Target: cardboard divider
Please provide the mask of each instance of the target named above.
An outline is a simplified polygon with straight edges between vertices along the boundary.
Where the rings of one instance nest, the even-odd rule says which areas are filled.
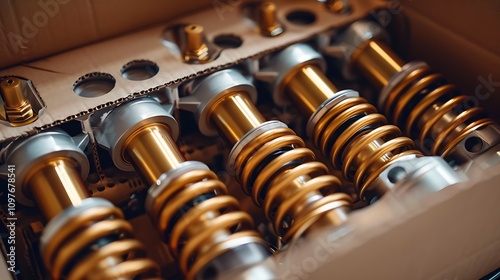
[[[324,30],[341,27],[353,21],[366,16],[373,10],[384,7],[388,2],[381,0],[376,1],[362,0],[351,1],[353,12],[347,15],[335,14],[328,11],[323,4],[318,2],[288,1],[277,1],[279,19],[286,25],[287,31],[278,38],[270,38],[261,36],[257,25],[241,15],[239,7],[223,13],[214,7],[158,26],[113,39],[101,42],[27,64],[17,66],[0,71],[0,76],[17,75],[31,80],[47,106],[44,114],[34,123],[16,128],[0,127],[0,139],[10,139],[48,128],[59,123],[86,116],[92,112],[124,101],[131,98],[169,86],[174,86],[180,82],[236,64],[250,58],[254,58],[299,41],[305,40]],[[183,62],[162,45],[161,35],[164,28],[175,23],[197,23],[203,25],[209,40],[220,34],[234,34],[242,38],[243,44],[237,49],[225,49],[215,61],[205,64],[191,65]],[[108,93],[97,97],[87,98],[76,95],[73,91],[73,85],[80,77],[93,72],[109,73],[116,81],[114,88]],[[138,59],[147,59],[159,65],[158,75],[143,81],[131,81],[122,77],[120,71],[125,64]],[[308,25],[298,25],[287,21],[286,14],[299,10],[308,11],[316,15],[316,21]]]

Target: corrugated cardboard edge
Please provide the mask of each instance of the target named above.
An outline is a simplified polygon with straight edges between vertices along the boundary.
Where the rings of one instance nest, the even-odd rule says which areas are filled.
[[[318,2],[288,1],[275,1],[279,8],[278,18],[286,24],[287,32],[277,38],[268,38],[261,36],[257,26],[242,16],[239,7],[223,13],[216,9],[210,9],[175,20],[169,23],[117,38],[78,49],[25,65],[18,66],[0,71],[0,76],[13,75],[23,76],[32,80],[42,98],[47,105],[45,113],[34,123],[21,127],[0,127],[0,139],[6,140],[34,133],[74,119],[82,119],[94,112],[167,87],[174,87],[197,76],[213,72],[266,54],[294,43],[306,40],[323,31],[343,26],[353,21],[366,16],[372,11],[387,6],[387,1],[351,0],[353,11],[350,15],[337,15],[326,10],[323,4]],[[180,22],[202,24],[205,28],[207,37],[210,39],[220,34],[235,34],[243,38],[244,43],[240,48],[224,50],[218,59],[210,63],[199,65],[189,65],[182,62],[162,45],[160,37],[165,26]],[[72,86],[78,78],[92,72],[110,73],[116,80],[116,84],[112,91],[100,97],[88,98],[80,97],[73,93]],[[123,65],[135,59],[147,59],[159,64],[160,72],[152,78],[144,81],[130,81],[121,77],[120,70]],[[285,14],[298,10],[312,11],[317,17],[313,25],[298,25],[287,22]],[[278,46],[276,40],[280,40]]]

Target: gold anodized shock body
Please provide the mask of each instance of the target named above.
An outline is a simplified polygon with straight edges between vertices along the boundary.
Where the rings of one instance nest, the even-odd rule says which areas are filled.
[[[391,85],[380,105],[382,111],[394,123],[403,129],[405,133],[418,142],[420,147],[429,154],[441,156],[445,158],[451,156],[450,160],[464,161],[451,154],[458,144],[475,132],[485,128],[492,127],[497,136],[487,136],[483,140],[491,146],[498,143],[500,131],[494,121],[486,117],[485,111],[480,108],[469,106],[467,102],[470,101],[467,96],[457,95],[458,90],[455,86],[447,83],[442,75],[433,73],[428,65],[424,63],[415,63],[407,65],[383,42],[375,40],[366,40],[353,53],[351,57],[352,66],[371,82],[377,90],[383,90]],[[405,71],[404,77],[399,79],[393,79]],[[474,148],[468,149],[471,153],[479,154]],[[487,147],[481,143],[480,147]],[[472,136],[475,140],[480,138]]]
[[[131,162],[144,179],[147,184],[151,185],[155,184],[160,175],[169,170],[174,169],[180,165],[185,160],[172,137],[168,127],[161,124],[151,124],[139,129],[128,138],[124,145],[124,149],[123,153],[126,159]]]
[[[145,258],[145,249],[143,245],[134,239],[132,226],[126,220],[120,209],[109,204],[87,208],[65,223],[59,230],[51,232],[51,237],[44,243],[42,251],[42,259],[53,279],[117,279],[122,277],[142,279],[160,276],[158,264],[149,259]],[[81,207],[91,196],[80,175],[80,166],[73,158],[47,154],[44,160],[39,161],[24,175],[22,188],[28,197],[32,198],[47,221],[57,220],[61,221],[61,216],[66,216],[68,209],[72,211]],[[100,240],[106,240],[105,244],[96,245]],[[124,260],[123,255],[129,255]],[[49,222],[47,229],[52,226]]]
[[[213,122],[220,133],[225,139],[229,143],[232,145],[236,144],[247,132],[265,122],[266,120],[246,96],[245,93],[237,92],[224,98],[212,106],[211,114]]]
[[[421,156],[420,152],[414,150],[414,144],[409,138],[403,137],[401,132],[395,125],[388,125],[385,117],[378,113],[375,107],[362,98],[355,92],[339,91],[326,77],[319,67],[318,58],[296,63],[298,64],[282,74],[282,81],[276,85],[284,96],[288,97],[307,117],[318,116],[309,121],[308,128],[316,146],[328,157],[335,168],[342,171],[344,178],[353,183],[361,199],[369,199],[382,196],[387,190],[383,186],[374,184],[382,172],[395,161],[405,156]],[[287,59],[285,55],[297,50],[303,53],[311,53],[313,58],[320,56],[313,49],[305,45],[291,45],[280,54],[273,63],[280,64],[280,60]]]
[[[294,75],[289,75],[287,80],[286,78],[284,82],[286,86],[286,90],[292,100],[300,110],[309,116],[313,114],[321,105],[326,100],[334,96],[334,95],[338,90],[324,75],[318,67],[314,65],[305,65],[297,70]]]
[[[46,161],[33,168],[27,176],[27,191],[31,194],[43,215],[47,220],[51,220],[67,208],[73,206],[78,206],[86,198],[90,197],[89,192],[77,171],[78,165],[70,159],[64,158],[54,158]]]
[[[404,63],[391,49],[384,44],[381,44],[375,41],[370,40],[363,43],[361,47],[356,50],[352,55],[352,59],[358,70],[362,72],[379,91],[390,82],[390,79],[402,70]]]
[[[273,224],[275,232],[281,237],[285,243],[306,227],[320,220],[328,220],[330,225],[341,223],[345,218],[344,211],[350,207],[351,200],[348,195],[339,193],[331,194],[338,188],[340,181],[335,177],[330,175],[326,166],[314,160],[315,156],[311,150],[305,148],[305,143],[290,129],[285,126],[281,126],[263,132],[251,141],[237,154],[234,169],[237,177],[246,193],[252,196],[254,203],[259,206],[263,206],[267,217]],[[245,92],[236,91],[225,95],[219,99],[209,108],[208,117],[212,124],[232,147],[242,140],[248,132],[262,127],[267,121],[252,103]]]
[[[153,201],[149,214],[160,232],[162,237],[178,260],[181,269],[188,279],[194,279],[208,262],[239,244],[238,240],[250,240],[256,243],[264,244],[256,232],[250,229],[253,225],[253,220],[248,214],[239,210],[238,201],[228,194],[227,188],[217,177],[215,173],[207,169],[191,169],[170,181],[165,190],[160,193]],[[122,154],[124,159],[132,163],[135,168],[142,176],[145,182],[152,186],[156,185],[163,174],[178,168],[186,161],[171,135],[170,127],[161,123],[151,123],[138,129],[127,138],[123,146]],[[204,201],[194,203],[199,197],[206,197]],[[191,205],[189,210],[182,210],[187,205]]]

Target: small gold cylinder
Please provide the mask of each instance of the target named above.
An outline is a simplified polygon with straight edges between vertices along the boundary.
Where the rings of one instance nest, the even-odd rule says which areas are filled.
[[[266,27],[272,27],[275,25],[276,19],[276,7],[274,3],[270,2],[264,2],[264,3],[260,5],[259,9],[260,17],[260,22],[261,26]]]
[[[279,35],[283,33],[284,29],[281,24],[277,19],[276,12],[277,9],[275,4],[271,2],[263,2],[258,9],[258,19],[261,32],[264,36],[274,37]]]
[[[35,115],[30,102],[25,98],[22,87],[22,83],[20,79],[14,77],[10,77],[3,80],[0,84],[0,93],[2,98],[4,102],[4,105],[6,120],[10,122],[12,126],[17,126],[26,124],[34,121],[37,119],[37,115]]]
[[[204,29],[203,26],[195,24],[189,24],[184,28],[184,32],[186,37],[186,51],[191,52],[196,52],[201,48],[202,48],[204,44],[203,37],[203,33]]]
[[[366,78],[379,90],[380,90],[387,85],[392,77],[402,70],[404,63],[390,48],[381,42],[370,41],[352,54],[352,59],[353,63]]]
[[[285,89],[286,93],[299,108],[304,113],[308,116],[312,115],[320,106],[325,101],[333,96],[338,90],[325,76],[317,66],[313,65],[308,65],[303,67],[293,75],[288,78]]]
[[[80,205],[82,201],[90,196],[89,192],[82,179],[79,173],[79,168],[77,163],[70,159],[66,158],[56,158],[40,164],[31,170],[27,177],[27,184],[29,193],[48,222],[50,220],[69,207]]]
[[[3,80],[0,85],[1,89],[1,95],[3,100],[6,107],[17,108],[23,105],[27,102],[22,90],[21,79],[11,77]]]
[[[341,13],[349,9],[345,0],[327,0],[325,4],[329,10],[335,13]]]
[[[210,115],[210,119],[217,128],[226,141],[232,145],[236,144],[247,132],[265,122],[266,120],[260,113],[254,105],[244,93],[235,92],[235,93],[225,97],[213,106],[212,107],[212,111]]]
[[[124,145],[124,158],[132,164],[150,186],[156,183],[159,177],[164,173],[179,166],[185,159],[179,149],[171,135],[169,129],[165,125],[159,124],[153,124],[148,126],[142,127],[133,133],[126,141]]]

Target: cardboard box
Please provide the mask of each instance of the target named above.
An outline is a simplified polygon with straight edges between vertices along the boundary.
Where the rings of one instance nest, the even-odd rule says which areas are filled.
[[[239,63],[255,62],[254,58],[292,43],[306,40],[321,32],[340,27],[365,16],[382,17],[375,10],[387,6],[386,0],[352,0],[353,13],[346,15],[326,14],[321,3],[310,1],[277,1],[280,20],[286,21],[286,15],[297,9],[311,10],[319,15],[314,24],[304,26],[287,23],[287,32],[278,38],[269,39],[261,37],[256,26],[242,16],[239,0],[192,1],[184,3],[157,0],[135,1],[110,1],[44,0],[37,2],[8,0],[0,4],[0,36],[3,42],[0,46],[0,76],[13,75],[30,79],[47,108],[36,122],[26,126],[14,128],[1,125],[0,141],[5,141],[36,132],[73,120],[81,121],[90,134],[88,118],[89,114],[153,91],[164,90],[178,98],[177,86],[186,80]],[[390,196],[371,207],[353,212],[351,221],[345,227],[321,233],[298,252],[290,248],[290,255],[282,255],[287,262],[280,272],[285,276],[291,264],[306,268],[306,275],[290,274],[287,279],[326,279],[333,276],[343,279],[461,279],[478,278],[500,266],[500,194],[496,183],[500,178],[498,167],[481,178],[421,198],[422,205],[398,205],[397,199]],[[465,93],[474,94],[480,85],[491,93],[487,100],[480,100],[496,119],[500,121],[500,113],[496,108],[500,101],[496,81],[500,79],[500,41],[492,39],[500,23],[496,13],[500,8],[495,1],[456,1],[452,4],[427,1],[392,2],[388,15],[396,19],[399,10],[409,18],[409,57],[425,60],[464,89]],[[216,61],[199,65],[188,65],[162,44],[162,35],[165,27],[178,22],[194,22],[204,25],[209,42],[220,34],[234,34],[244,39],[242,47],[233,49],[225,49]],[[109,93],[91,98],[79,96],[74,91],[74,84],[80,79],[96,72],[110,74],[115,81]],[[121,69],[130,62],[139,59],[153,61],[160,69],[150,80],[132,81],[122,77]],[[331,235],[335,236],[336,250],[322,261],[314,259],[316,243]],[[482,20],[463,20],[473,8]],[[343,230],[350,227],[355,230],[347,236]],[[489,87],[483,80],[496,82]],[[306,261],[310,257],[317,262]]]
[[[17,64],[26,63],[44,57],[126,33],[168,20],[210,5],[214,1],[208,0],[201,0],[177,3],[170,1],[154,0],[136,1],[130,0],[120,1],[112,0],[108,1],[54,0],[39,0],[35,1],[23,0],[5,0],[0,3],[0,38],[2,42],[0,46],[0,69]]]

